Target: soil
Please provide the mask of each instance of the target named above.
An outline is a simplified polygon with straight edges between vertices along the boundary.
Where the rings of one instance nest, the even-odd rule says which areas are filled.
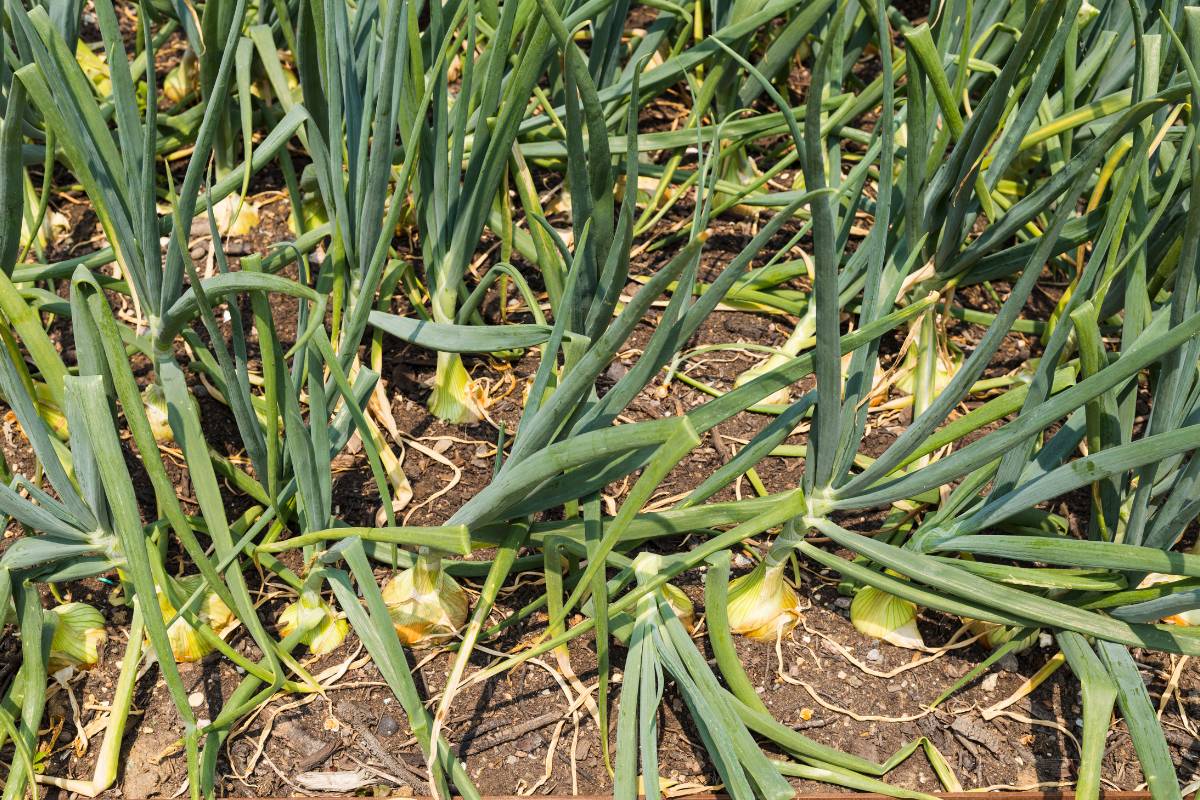
[[[966,789],[1056,787],[1073,780],[1078,760],[1080,702],[1075,679],[1062,669],[1031,694],[988,720],[982,712],[1010,695],[1056,651],[1045,642],[1012,656],[931,711],[928,706],[989,654],[980,644],[947,650],[934,660],[870,639],[854,630],[836,576],[800,563],[801,625],[777,644],[737,639],[738,656],[775,718],[820,742],[880,762],[914,738],[928,737]],[[267,797],[303,793],[296,777],[308,771],[365,770],[392,794],[424,793],[407,771],[422,772],[423,760],[403,713],[353,633],[334,653],[303,662],[312,674],[328,676],[324,695],[279,695],[241,722],[221,750],[220,794]],[[561,688],[561,662],[549,655],[461,691],[445,733],[484,795],[601,793],[612,789],[596,722],[585,709],[571,714]],[[429,354],[385,338],[382,376],[398,428],[425,449],[406,447],[403,463],[414,497],[401,513],[404,524],[439,524],[489,482],[499,426],[515,431],[522,393],[538,364],[533,354],[511,362],[467,358],[473,376],[487,380],[494,399],[488,423],[452,427],[432,417],[424,407],[434,363]],[[123,745],[121,778],[104,797],[178,797],[186,777],[177,715],[155,665],[139,678],[132,717]],[[1200,776],[1200,745],[1187,732],[1186,721],[1200,717],[1200,667],[1185,664],[1177,693],[1160,697],[1178,663],[1172,656],[1134,651],[1169,736],[1179,779],[1186,784]],[[99,578],[57,587],[64,598],[91,602],[103,611],[111,626],[100,664],[69,681],[86,727],[102,714],[113,693],[127,629],[128,609],[112,604],[111,585]],[[677,794],[719,783],[680,697],[669,683],[660,718],[660,771]],[[745,413],[720,425],[672,472],[650,505],[667,506],[687,493],[769,422],[767,415]],[[776,314],[718,310],[705,321],[688,346],[729,343],[781,344],[797,320]],[[363,453],[346,452],[334,462],[334,514],[351,524],[374,525],[379,499]],[[224,242],[233,270],[241,257],[290,238],[281,178],[268,171],[257,176],[251,198],[259,202],[262,222],[250,237]],[[51,691],[44,741],[54,743],[44,769],[51,774],[87,779],[93,773],[97,741],[80,755],[71,745],[76,732],[65,691]],[[199,693],[199,710],[213,718],[244,676],[226,660],[213,657],[181,668],[189,693]],[[95,215],[78,193],[57,195],[53,207],[67,216],[70,231],[46,253],[49,261],[85,253],[103,244]],[[632,421],[678,414],[703,402],[707,396],[677,379],[664,386],[659,377],[622,419]],[[701,280],[710,280],[756,233],[757,218],[716,220],[702,262]],[[1108,789],[1139,789],[1143,780],[1125,723],[1118,718],[1110,731],[1102,772]],[[686,362],[687,375],[723,391],[762,356],[747,350],[723,350]],[[206,432],[219,453],[240,457],[232,414],[195,380]],[[546,616],[537,613],[492,640],[472,660],[471,673],[534,640],[545,630]],[[423,695],[432,703],[444,686],[452,655],[446,650],[411,651]],[[903,408],[873,414],[864,439],[863,454],[876,456],[905,428],[910,414]],[[930,764],[919,751],[886,776],[894,786],[931,791],[941,788]],[[1010,333],[985,375],[1006,375],[1038,352],[1037,339]],[[796,486],[804,460],[772,456],[755,469],[768,492]],[[656,310],[641,324],[600,381],[604,392],[634,361],[654,331]],[[6,413],[0,445],[11,469],[28,473],[35,465],[18,424]],[[270,625],[291,592],[263,573],[247,575],[261,602],[260,615]],[[540,573],[528,573],[502,591],[492,620],[514,613],[536,594]],[[596,682],[595,646],[585,636],[569,645],[569,665],[584,685]],[[959,621],[928,611],[920,620],[927,644],[937,649],[954,639]],[[167,446],[164,459],[188,511],[195,509],[181,458]],[[955,300],[968,308],[995,312],[994,294],[973,285],[960,290]],[[21,660],[14,635],[0,639],[0,685],[6,682]],[[674,251],[644,249],[631,270],[634,278],[652,274]],[[153,514],[153,497],[135,453],[127,454],[146,516]],[[983,328],[950,320],[950,339],[969,352]],[[703,614],[702,569],[676,581]],[[273,308],[278,331],[295,331],[296,303],[286,299]],[[1024,316],[1046,320],[1058,297],[1035,292]],[[1089,512],[1087,497],[1066,497],[1064,509],[1076,528]],[[194,231],[190,248],[200,270],[206,266],[212,243]],[[668,232],[690,220],[690,204],[682,200],[660,227]],[[735,575],[747,571],[762,541],[749,541],[735,559]],[[879,514],[858,514],[841,521],[865,533],[879,527]],[[756,493],[743,478],[711,499],[736,500]],[[615,721],[624,652],[618,645],[609,719]],[[903,343],[899,332],[883,342],[883,366],[894,364]],[[259,655],[243,630],[234,630],[229,643],[252,658]],[[666,127],[679,112],[658,110],[646,119],[650,127]],[[61,320],[51,329],[69,357],[72,344]],[[229,490],[229,514],[241,513],[250,501]],[[617,504],[629,488],[629,482],[608,488],[605,499]],[[797,228],[787,225],[764,252],[783,246]],[[789,82],[798,94],[807,86],[807,74],[798,69]],[[827,792],[830,786],[796,780],[799,791]],[[694,634],[697,646],[711,658],[702,623]],[[493,292],[483,311],[495,317],[499,303]],[[13,524],[0,550],[23,533]],[[912,19],[924,14],[915,4],[901,4]],[[132,315],[125,298],[113,295],[117,308]],[[161,78],[174,62],[165,57],[157,66]],[[684,540],[661,542],[663,548],[688,545]],[[803,429],[788,442],[804,444]],[[990,287],[1003,298],[1005,284]],[[987,400],[977,396],[963,410]]]

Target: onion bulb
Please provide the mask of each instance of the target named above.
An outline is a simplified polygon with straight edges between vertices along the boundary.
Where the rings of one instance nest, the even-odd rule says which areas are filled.
[[[695,618],[694,605],[689,597],[679,588],[668,583],[661,587],[668,604],[682,623],[689,634],[695,631]]]
[[[184,54],[180,63],[170,70],[163,81],[162,91],[165,98],[173,104],[177,104],[184,100],[187,96],[199,90],[199,62],[194,53],[189,49]]]
[[[213,650],[213,646],[201,638],[199,634],[182,616],[168,627],[168,635],[173,656],[178,663],[197,662]],[[236,617],[220,597],[210,590],[202,600],[196,612],[197,618],[218,634],[235,621]],[[186,600],[202,582],[202,576],[194,575],[175,581],[175,587],[179,596]],[[165,620],[171,620],[178,613],[161,587],[155,587],[160,610]]]
[[[438,418],[454,424],[468,424],[482,420],[487,402],[486,394],[466,370],[458,353],[439,352],[436,371],[432,383],[432,392],[428,401],[428,409]]]
[[[731,631],[758,640],[771,641],[780,635],[791,631],[800,621],[796,610],[800,602],[795,591],[785,579],[784,572],[785,561],[769,567],[763,560],[749,573],[732,580],[728,590],[728,617]]]
[[[468,610],[467,595],[458,583],[441,568],[441,557],[422,547],[414,566],[399,573],[383,587],[383,597],[389,609],[395,629],[402,643],[413,647],[434,644],[451,639],[466,621]]]
[[[69,602],[51,609],[57,617],[57,624],[50,647],[49,672],[55,672],[68,666],[82,668],[93,666],[99,661],[100,649],[106,641],[105,621],[101,612],[92,606],[79,602]]]
[[[1019,629],[990,622],[967,618],[962,619],[971,635],[982,635],[980,642],[989,649],[995,649],[1005,644],[1014,637]],[[1038,640],[1037,632],[1035,631],[1025,637],[1015,651],[1019,653],[1029,649]]]
[[[169,421],[168,405],[163,390],[157,384],[151,383],[142,391],[142,398],[146,416],[155,440],[161,444],[169,444],[175,440],[174,433]],[[189,395],[189,400],[197,417],[200,412],[198,403],[194,397]]]
[[[658,587],[669,607],[690,635],[694,631],[696,622],[694,605],[690,598],[679,588],[668,582]],[[651,553],[640,553],[634,561],[634,571],[639,583],[644,583],[662,572],[662,556]],[[620,612],[611,617],[610,622],[614,636],[623,643],[627,643],[628,635],[632,632],[633,616],[627,612]],[[594,605],[591,597],[584,606],[585,613],[592,616]]]
[[[917,607],[914,603],[871,586],[865,586],[855,595],[850,608],[850,619],[856,630],[863,634],[903,648],[921,650],[926,648],[916,623]]]
[[[278,617],[279,632],[286,638],[298,629],[303,632],[299,640],[308,646],[311,655],[322,655],[332,651],[339,646],[347,634],[349,626],[347,621],[339,617],[331,605],[322,599],[315,591],[304,590],[298,600],[287,606]]]
[[[160,443],[168,443],[174,441],[174,435],[169,423],[167,405],[163,391],[158,385],[151,383],[141,392],[147,418],[156,441]]]

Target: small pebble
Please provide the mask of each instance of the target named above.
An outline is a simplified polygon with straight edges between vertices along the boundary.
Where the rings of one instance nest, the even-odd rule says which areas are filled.
[[[188,697],[188,704],[193,708],[198,708],[204,703],[204,696],[203,692],[197,691],[192,693]]]
[[[376,730],[379,736],[391,736],[397,733],[399,729],[399,725],[397,721],[389,715],[385,715],[380,718]]]
[[[531,732],[517,741],[516,746],[518,752],[533,753],[539,750],[545,744],[545,740],[536,732]]]
[[[518,760],[517,755],[510,755],[505,759],[505,763],[509,765],[515,764]]]
[[[877,662],[881,660],[881,652],[877,649],[872,649],[866,654],[866,658],[868,661]]]
[[[835,599],[834,604],[837,608],[842,609],[849,609],[852,602],[851,598],[845,597],[839,597]]]
[[[1050,633],[1043,632],[1039,634],[1039,648],[1048,649],[1054,645],[1054,640]]]
[[[993,672],[987,675],[981,682],[981,688],[988,693],[994,692],[997,686],[999,675]]]

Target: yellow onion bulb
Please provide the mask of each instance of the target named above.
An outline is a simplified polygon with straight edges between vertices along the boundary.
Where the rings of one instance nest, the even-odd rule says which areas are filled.
[[[962,619],[971,635],[982,635],[979,641],[989,649],[995,649],[1005,644],[1014,637],[1018,629],[990,622],[967,618]],[[1014,652],[1023,652],[1033,646],[1037,639],[1036,631],[1026,637],[1020,644]]]
[[[679,588],[668,583],[661,587],[667,603],[689,633],[694,632],[696,623],[694,605],[689,597]]]
[[[783,563],[768,567],[765,561],[759,563],[752,571],[731,581],[728,591],[728,617],[731,631],[760,641],[774,641],[778,636],[790,632],[799,622],[797,610],[799,603],[798,595],[785,579]]]
[[[168,635],[173,656],[178,663],[186,663],[200,660],[214,648],[181,616],[168,629]],[[225,603],[214,592],[207,592],[196,612],[197,618],[218,634],[237,619]],[[176,616],[176,610],[161,587],[155,587],[160,610],[166,621]],[[200,583],[200,576],[191,576],[178,581],[178,593],[185,601]]]
[[[922,650],[926,647],[916,622],[918,608],[914,603],[871,586],[865,586],[855,595],[850,608],[850,619],[856,630],[863,634],[903,648]]]
[[[412,647],[431,645],[449,640],[466,622],[468,611],[468,598],[461,586],[441,568],[440,557],[423,551],[413,567],[400,572],[383,587],[382,594],[401,642]]]
[[[168,404],[163,391],[159,385],[151,383],[142,391],[142,398],[146,416],[156,441],[162,444],[168,444],[174,442],[175,438],[174,433],[169,421]],[[194,396],[189,395],[188,399],[195,414],[199,417],[200,411],[199,404]]]
[[[432,391],[427,404],[430,411],[438,418],[454,424],[470,424],[483,419],[487,403],[487,397],[482,387],[471,377],[457,353],[439,352],[437,369],[432,382]]]
[[[57,618],[57,624],[50,647],[49,668],[52,673],[69,666],[84,668],[95,665],[99,660],[101,648],[106,640],[105,620],[101,612],[92,606],[81,602],[69,602],[51,609]]]
[[[672,584],[667,583],[660,586],[662,595],[671,610],[684,626],[689,633],[695,630],[695,614],[694,605],[688,596],[680,589]],[[633,566],[639,584],[647,582],[661,572],[663,559],[661,555],[647,552],[643,552],[636,557]]]
[[[199,63],[194,53],[189,49],[184,54],[180,63],[169,71],[163,82],[162,92],[168,101],[174,104],[178,104],[189,94],[199,90]]]
[[[164,393],[157,384],[151,383],[142,391],[142,398],[147,418],[156,441],[160,443],[171,443],[174,439],[174,434],[169,423],[167,405]]]
[[[257,228],[261,220],[258,205],[234,192],[219,200],[213,207],[212,211],[218,227],[224,235],[234,237],[242,237],[251,235]]]
[[[311,655],[322,655],[332,651],[341,644],[348,632],[348,622],[338,616],[332,606],[312,590],[304,590],[299,599],[286,607],[280,614],[277,620],[281,636],[288,637],[297,630],[303,631],[299,640],[308,646]]]

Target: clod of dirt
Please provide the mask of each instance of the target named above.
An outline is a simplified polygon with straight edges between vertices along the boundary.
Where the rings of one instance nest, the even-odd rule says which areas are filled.
[[[1000,755],[1005,747],[1005,741],[994,728],[972,717],[964,716],[958,716],[951,725],[951,729],[970,740],[982,745],[996,755]]]
[[[381,736],[394,736],[399,730],[399,724],[392,716],[384,714],[380,719],[376,729],[376,733]]]

